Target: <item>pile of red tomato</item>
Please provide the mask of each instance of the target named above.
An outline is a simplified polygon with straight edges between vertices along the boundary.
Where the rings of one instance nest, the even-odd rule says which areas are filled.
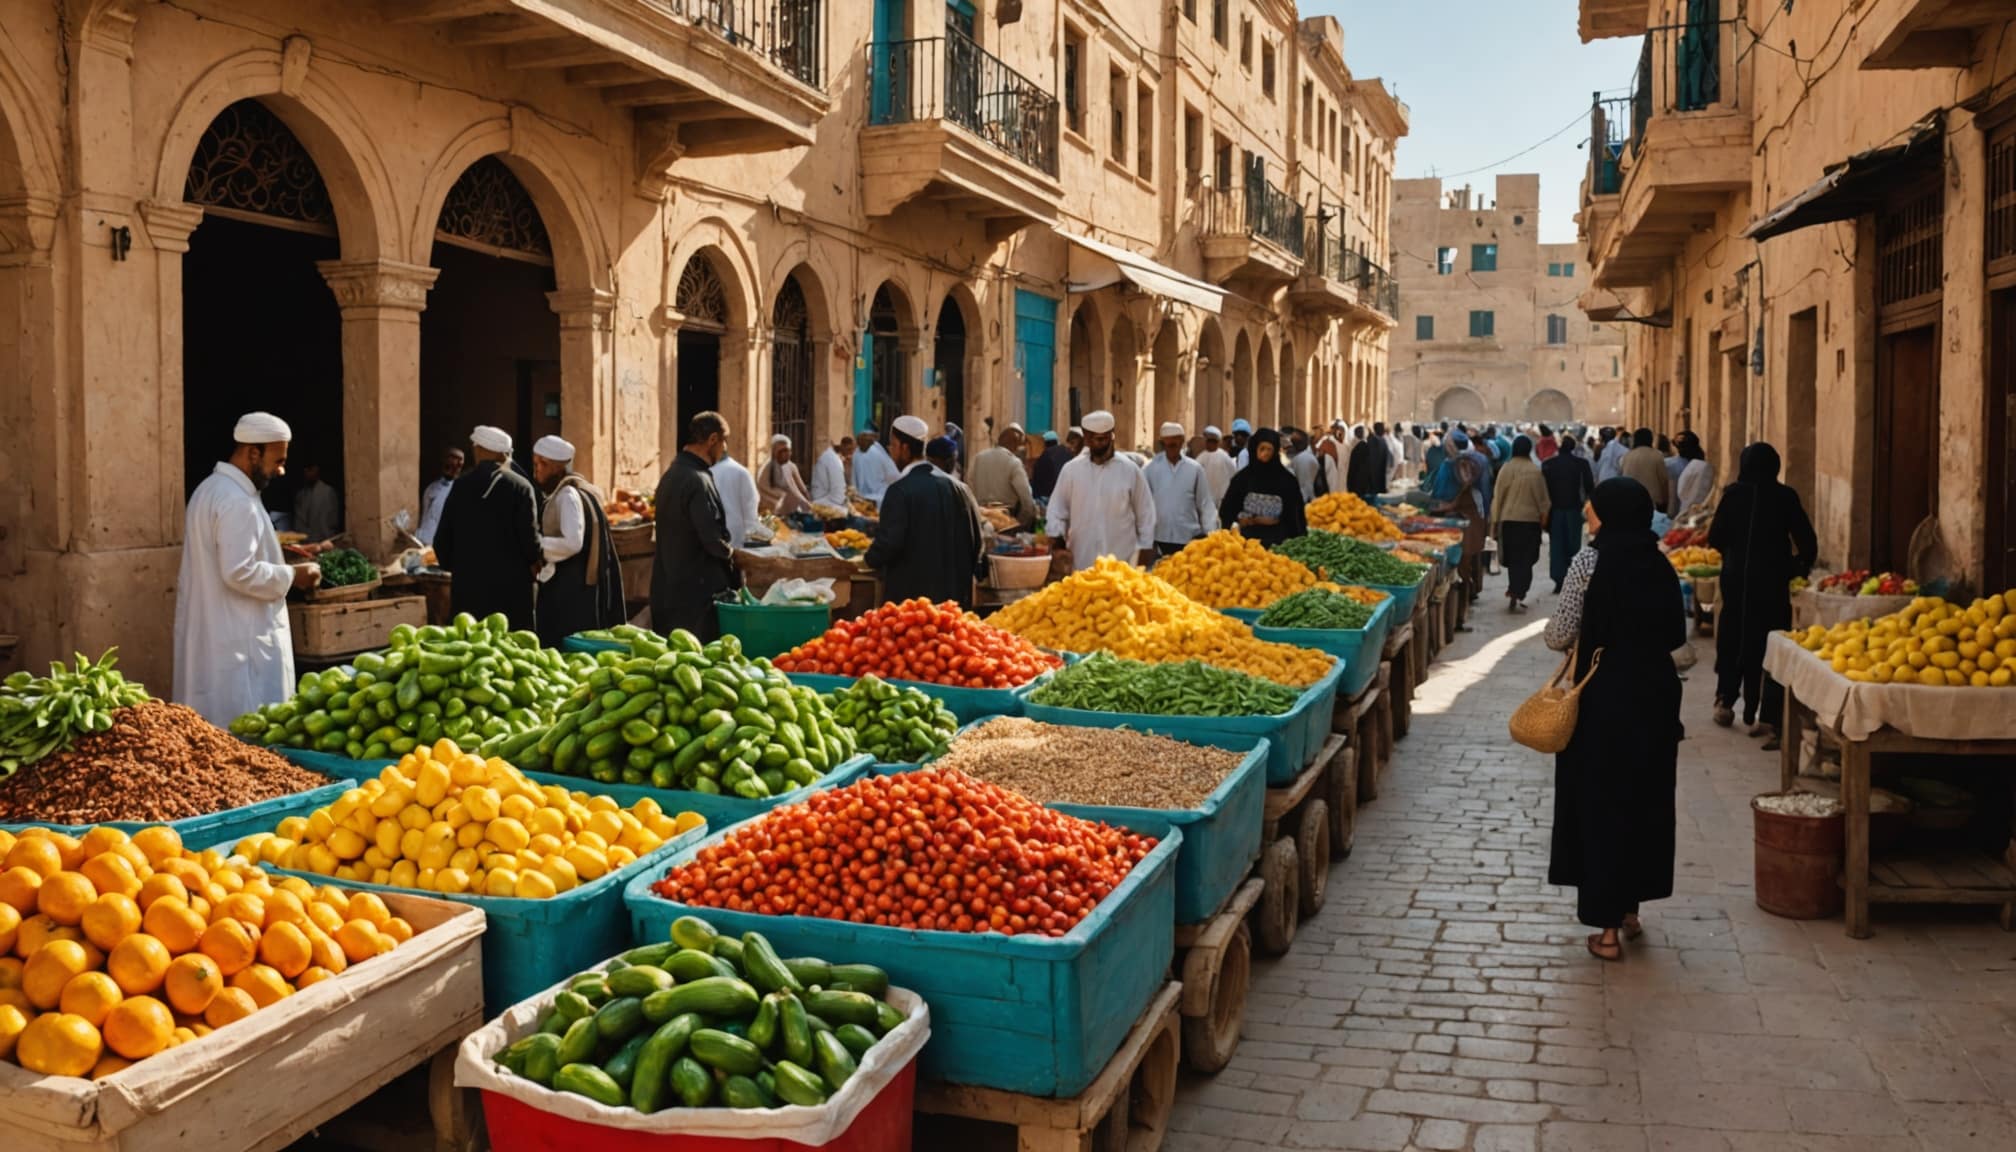
[[[653,890],[681,904],[771,915],[801,915],[904,928],[980,933],[1064,935],[1110,893],[1158,842],[1154,838],[1056,812],[1018,794],[950,769],[866,778],[841,789],[820,792],[739,827],[658,882]]]
[[[998,689],[1018,687],[1061,665],[1061,661],[1017,635],[987,624],[950,602],[935,604],[921,598],[883,606],[831,628],[821,636],[776,659],[775,664],[782,671],[859,677],[872,674],[886,680],[908,680],[956,687]]]

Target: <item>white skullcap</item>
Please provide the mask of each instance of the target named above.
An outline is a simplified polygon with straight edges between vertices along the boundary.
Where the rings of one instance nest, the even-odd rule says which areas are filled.
[[[1010,422],[1003,431],[1005,433],[1009,432],[1022,433],[1025,431],[1019,422]]]
[[[575,455],[575,447],[557,435],[547,435],[539,438],[533,448],[534,455],[556,463],[570,463]],[[508,451],[508,448],[492,450]]]
[[[929,438],[928,425],[920,418],[913,415],[904,415],[895,419],[892,424],[892,430],[920,443]]]
[[[290,442],[292,437],[289,425],[278,417],[266,412],[252,412],[240,417],[234,428],[234,442],[241,444],[262,444]]]
[[[1182,437],[1186,434],[1183,425],[1175,422],[1168,422],[1161,425],[1160,434],[1161,438],[1176,437]]]
[[[512,452],[513,442],[510,434],[495,426],[479,425],[472,432],[470,438],[472,444],[478,448],[507,455]]]
[[[1093,412],[1084,417],[1082,421],[1083,430],[1100,434],[1110,433],[1115,428],[1115,420],[1110,412],[1102,410]]]
[[[775,433],[771,439],[770,443],[773,448],[779,445],[786,447],[792,447],[789,436],[781,433]]]
[[[1207,425],[1204,429],[1202,434],[1207,438],[1222,438],[1222,432],[1216,425]]]

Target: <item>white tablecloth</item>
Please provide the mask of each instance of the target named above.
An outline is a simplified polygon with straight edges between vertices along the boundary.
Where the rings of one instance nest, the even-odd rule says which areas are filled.
[[[1886,726],[1906,735],[1938,740],[2016,740],[2016,689],[1935,688],[1915,685],[1879,685],[1852,681],[1781,633],[1768,637],[1764,668],[1813,712],[1818,722],[1851,740],[1862,740]]]

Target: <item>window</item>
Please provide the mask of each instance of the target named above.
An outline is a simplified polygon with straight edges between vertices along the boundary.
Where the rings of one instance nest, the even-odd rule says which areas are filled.
[[[1216,145],[1214,151],[1214,182],[1219,189],[1230,189],[1233,185],[1233,147],[1229,140],[1221,134],[1216,136]]]
[[[1261,49],[1261,82],[1263,94],[1269,99],[1275,99],[1276,52],[1271,42],[1263,42]]]
[[[1546,317],[1546,344],[1551,345],[1565,345],[1568,341],[1568,323],[1566,317],[1559,315],[1551,314]]]
[[[1420,341],[1432,341],[1434,337],[1434,317],[1430,315],[1417,315],[1415,329],[1415,340]]]
[[[1066,127],[1080,135],[1084,134],[1084,85],[1085,37],[1074,28],[1066,25],[1063,65],[1063,99]]]
[[[1110,155],[1115,162],[1125,165],[1127,157],[1127,119],[1128,79],[1124,71],[1114,68],[1109,74]]]
[[[1144,179],[1152,179],[1154,174],[1154,157],[1153,134],[1155,122],[1154,109],[1154,91],[1148,83],[1137,83],[1135,104],[1136,114],[1136,166],[1139,176]]]
[[[947,26],[963,34],[969,39],[976,39],[977,12],[971,0],[947,0],[946,9]]]
[[[1304,80],[1302,87],[1301,118],[1302,122],[1302,141],[1305,147],[1315,145],[1314,121],[1315,115],[1314,87],[1313,82]]]
[[[1228,44],[1228,16],[1229,0],[1212,0],[1212,36],[1221,48]]]
[[[1613,356],[1612,369],[1612,377],[1615,378],[1621,376],[1621,362],[1619,358]]]
[[[1181,7],[1183,17],[1188,21],[1194,24],[1196,21],[1196,0],[1183,0]]]
[[[1196,108],[1186,105],[1184,119],[1184,148],[1186,173],[1189,181],[1194,184],[1200,180],[1203,174],[1204,140],[1201,114]]]
[[[1550,262],[1547,267],[1547,271],[1546,275],[1551,278],[1559,278],[1562,274],[1562,265],[1558,262]]]
[[[1474,310],[1469,313],[1469,335],[1473,338],[1492,338],[1495,334],[1495,313],[1489,310]]]
[[[1497,268],[1498,246],[1494,244],[1472,244],[1471,249],[1471,271],[1476,272],[1495,272]]]
[[[1455,247],[1440,247],[1437,251],[1437,275],[1452,275],[1455,269],[1456,253]]]
[[[1250,74],[1253,66],[1253,23],[1250,17],[1242,17],[1240,23],[1240,35],[1239,58],[1241,67]]]
[[[1573,262],[1567,262],[1562,265],[1562,276],[1572,278],[1575,274],[1575,266]]]

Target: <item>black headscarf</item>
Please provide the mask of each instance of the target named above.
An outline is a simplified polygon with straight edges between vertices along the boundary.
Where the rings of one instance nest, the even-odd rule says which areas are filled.
[[[1650,493],[1636,480],[1620,476],[1596,486],[1590,501],[1601,524],[1589,545],[1600,554],[1585,596],[1577,669],[1585,670],[1589,656],[1596,649],[1605,649],[1604,665],[1627,667],[1657,658],[1669,676],[1673,672],[1669,654],[1686,641],[1678,576],[1658,547],[1658,539],[1651,528],[1655,509]]]
[[[1249,462],[1233,478],[1221,503],[1220,522],[1228,527],[1234,525],[1251,497],[1272,497],[1279,500],[1280,508],[1277,524],[1241,526],[1243,534],[1270,546],[1290,538],[1306,534],[1305,512],[1299,484],[1282,456],[1280,434],[1271,428],[1260,428],[1248,443]],[[1273,445],[1273,459],[1263,462],[1259,450],[1262,445]]]
[[[1528,436],[1521,434],[1514,439],[1512,447],[1512,455],[1516,458],[1530,456],[1534,447],[1533,442]]]
[[[1735,668],[1761,661],[1770,632],[1791,626],[1791,612],[1788,586],[1790,579],[1809,574],[1817,557],[1817,537],[1797,492],[1777,480],[1781,459],[1773,446],[1759,441],[1743,449],[1737,480],[1724,489],[1711,524],[1709,543],[1723,554],[1717,624],[1717,658]]]

